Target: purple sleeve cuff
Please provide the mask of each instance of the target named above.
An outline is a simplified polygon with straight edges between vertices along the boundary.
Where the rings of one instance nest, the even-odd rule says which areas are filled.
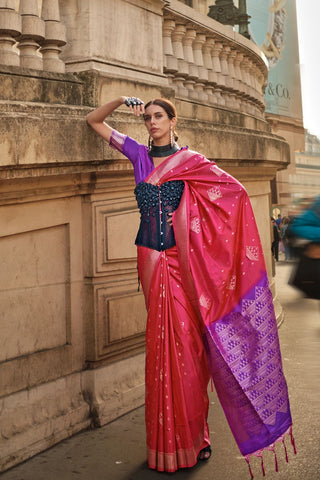
[[[111,147],[117,150],[122,153],[123,153],[123,149],[124,143],[127,137],[128,136],[121,133],[116,130],[113,130],[111,135],[109,144],[110,146]]]

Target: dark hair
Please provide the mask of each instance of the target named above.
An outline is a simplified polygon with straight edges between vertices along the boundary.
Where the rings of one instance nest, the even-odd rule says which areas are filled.
[[[151,105],[157,105],[163,108],[167,114],[169,119],[176,118],[177,118],[177,112],[175,107],[173,103],[167,99],[161,98],[156,98],[154,99],[149,101],[145,106],[145,110]],[[176,142],[178,140],[178,136],[176,132],[174,131],[173,130],[174,137]]]

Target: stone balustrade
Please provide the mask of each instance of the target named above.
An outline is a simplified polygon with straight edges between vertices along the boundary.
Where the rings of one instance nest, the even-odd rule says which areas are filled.
[[[267,66],[259,50],[254,44],[230,29],[230,36],[226,36],[226,31],[215,21],[197,13],[190,15],[190,9],[175,0],[171,0],[170,4],[164,8],[163,29],[163,39],[164,71],[170,84],[175,90],[176,96],[220,106],[262,117],[265,109],[264,92],[267,79]]]
[[[64,25],[60,21],[59,0],[42,0],[42,3],[37,0],[20,0],[18,12],[16,9],[16,0],[0,0],[0,64],[18,66],[40,70],[63,73],[65,72],[65,66],[63,61],[58,57],[61,51],[61,47],[66,44],[66,34]]]
[[[174,0],[163,9],[163,72],[174,89],[177,97],[188,98],[195,101],[216,105],[262,117],[265,109],[264,92],[267,76],[267,68],[258,49],[254,50],[251,43],[230,29],[230,36],[226,36],[226,29],[221,30],[220,24],[196,12],[191,17],[189,8]],[[0,0],[0,64],[18,66],[48,71],[65,73],[65,65],[59,56],[61,49],[66,43],[66,35],[65,28],[60,19],[59,0],[20,0],[18,12],[15,0]]]
[[[185,98],[203,103],[220,106],[259,117],[263,117],[265,106],[264,93],[267,77],[267,68],[260,51],[254,44],[235,32],[175,0],[172,0],[163,7],[162,35],[163,45],[163,72],[169,83],[174,89],[177,97]],[[60,20],[59,0],[20,0],[18,12],[16,9],[17,2],[13,0],[0,0],[0,64],[18,66],[53,72],[65,73],[65,63],[59,56],[62,48],[66,43],[66,28]]]

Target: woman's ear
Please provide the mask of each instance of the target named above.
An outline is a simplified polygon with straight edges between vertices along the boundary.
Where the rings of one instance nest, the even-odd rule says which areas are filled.
[[[171,127],[175,128],[177,122],[177,118],[175,117],[174,116],[171,120]]]

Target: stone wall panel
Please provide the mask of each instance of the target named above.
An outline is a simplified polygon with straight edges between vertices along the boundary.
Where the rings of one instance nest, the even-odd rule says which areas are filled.
[[[0,365],[1,387],[0,396],[17,391],[23,388],[30,388],[38,384],[82,368],[84,364],[84,350],[82,344],[82,328],[81,283],[82,273],[81,254],[82,250],[81,237],[81,203],[75,199],[36,202],[0,207],[0,222],[1,226],[0,245],[1,268],[0,281],[0,296],[4,307],[1,311],[1,361]]]

